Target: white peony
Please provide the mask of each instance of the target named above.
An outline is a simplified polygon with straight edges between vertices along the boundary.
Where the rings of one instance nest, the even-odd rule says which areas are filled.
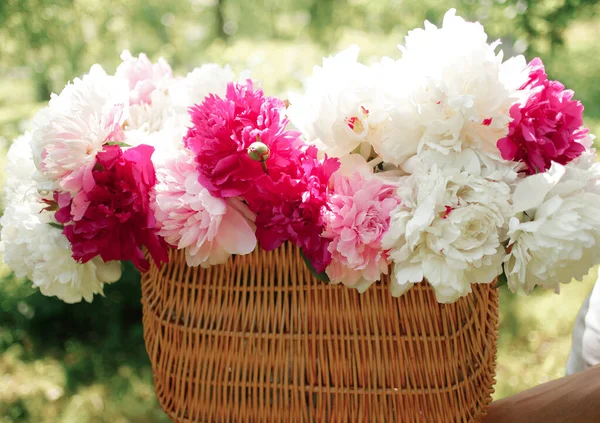
[[[401,168],[409,173],[426,172],[431,165],[435,163],[439,164],[445,168],[452,168],[458,171],[463,172],[493,181],[502,181],[512,186],[519,177],[519,172],[523,167],[522,163],[502,159],[478,150],[468,148],[458,152],[454,152],[445,154],[435,150],[425,150],[405,161]]]
[[[187,117],[178,114],[174,114],[163,122],[159,130],[150,132],[139,129],[131,129],[125,131],[125,143],[129,146],[134,147],[143,144],[152,146],[155,150],[152,156],[152,161],[156,168],[160,166],[166,161],[180,154],[180,150],[184,149],[183,138],[187,131]]]
[[[514,291],[521,289],[530,293],[536,285],[558,291],[560,283],[569,283],[573,278],[580,279],[587,274],[590,268],[600,262],[600,175],[600,164],[595,162],[595,153],[587,152],[565,166],[554,163],[547,172],[529,176],[518,183],[513,196],[513,212],[515,216],[509,221],[509,252],[504,267],[510,289]]]
[[[149,132],[154,132],[158,131],[163,127],[164,123],[174,115],[175,111],[171,103],[171,98],[166,90],[156,89],[150,95],[152,100],[151,104],[143,103],[130,105],[129,109],[129,113],[126,124],[126,129],[131,130],[137,129]]]
[[[404,293],[415,283],[427,280],[434,290],[438,301],[444,303],[453,302],[471,292],[471,283],[491,283],[501,272],[505,251],[501,244],[509,206],[510,188],[505,182],[486,179],[452,167],[439,167],[435,164],[426,169],[419,169],[413,174],[401,179],[398,194],[403,202],[392,213],[389,231],[383,237],[383,249],[390,249],[390,259],[393,263],[391,288],[392,295],[398,296]]]
[[[14,140],[7,154],[5,171],[4,196],[5,204],[10,204],[16,198],[22,198],[26,193],[25,191],[31,187],[24,181],[31,181],[35,171],[35,167],[33,166],[31,146],[30,147],[31,133],[28,132]]]
[[[175,112],[181,115],[188,116],[188,109],[195,104],[200,104],[210,94],[215,94],[222,97],[226,94],[227,84],[234,81],[235,75],[229,66],[222,67],[216,64],[205,64],[200,67],[196,68],[184,78],[177,78],[172,81],[169,87],[169,93]]]
[[[35,170],[29,145],[29,134],[15,140],[8,153],[7,170],[10,176],[6,181],[5,192],[6,208],[0,222],[2,227],[0,235],[0,250],[3,260],[15,273],[18,277],[28,277],[44,295],[55,296],[68,303],[78,302],[84,299],[90,303],[94,294],[102,293],[103,284],[114,282],[121,277],[121,267],[120,262],[103,263],[100,259],[95,259],[84,264],[77,263],[71,256],[70,244],[60,229],[54,227],[48,224],[54,220],[51,214],[43,210],[44,206],[31,176]]]
[[[368,67],[358,62],[359,48],[354,45],[332,57],[324,58],[322,67],[315,66],[312,77],[308,82],[307,90],[304,96],[290,94],[290,106],[287,113],[293,124],[306,135],[308,142],[315,145],[324,153],[330,156],[342,157],[357,149],[367,160],[371,154],[371,145],[379,144],[379,139],[385,136],[389,119],[384,100],[378,87],[379,74],[385,65]]]
[[[177,156],[163,162],[157,169],[157,183],[155,187],[151,204],[160,229],[159,234],[170,244],[180,249],[185,249],[186,261],[189,266],[207,266],[224,263],[233,254],[248,254],[256,248],[254,217],[245,204],[233,198],[226,200],[213,197],[198,181],[198,176],[193,157],[185,150],[181,150]]]
[[[121,262],[104,263],[99,257],[84,264],[77,263],[71,256],[70,244],[60,229],[50,226],[44,217],[38,217],[42,207],[35,198],[27,199],[20,203],[14,202],[8,205],[0,221],[2,228],[0,246],[3,261],[13,270],[18,277],[27,277],[45,296],[55,296],[68,303],[76,303],[84,299],[90,303],[95,294],[102,294],[104,283],[116,282],[121,276]]]
[[[381,82],[388,87],[387,97],[394,105],[390,112],[392,129],[375,148],[385,161],[399,165],[422,149],[432,149],[444,153],[459,152],[468,147],[498,156],[496,141],[506,135],[510,120],[509,109],[516,99],[516,91],[523,81],[526,62],[523,57],[517,57],[502,64],[503,54],[495,52],[499,42],[488,44],[486,34],[480,23],[470,23],[455,15],[455,9],[446,12],[441,29],[426,21],[424,29],[410,31],[403,46],[399,46],[403,53],[402,59],[386,72]]]
[[[224,67],[214,64],[205,64],[189,73],[185,78],[172,78],[163,80],[150,94],[151,102],[131,105],[125,133],[126,143],[131,146],[142,144],[148,144],[154,146],[153,163],[160,164],[183,148],[182,140],[192,122],[187,109],[195,104],[199,104],[210,94],[225,96],[228,82],[233,82],[235,75],[228,66]]]
[[[76,79],[64,88],[60,95],[53,95],[48,107],[39,112],[34,119],[31,143],[34,162],[41,175],[41,179],[56,184],[63,178],[76,170],[84,168],[91,163],[111,135],[117,133],[127,116],[129,91],[126,82],[106,74],[100,66],[94,65],[88,74],[81,79]]]

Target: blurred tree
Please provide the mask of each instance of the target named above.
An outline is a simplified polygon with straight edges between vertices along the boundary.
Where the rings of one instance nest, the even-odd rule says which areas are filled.
[[[217,0],[215,7],[215,31],[217,38],[220,38],[224,40],[227,39],[228,35],[224,30],[225,26],[225,6],[226,0]]]
[[[84,72],[94,61],[116,66],[121,48],[130,48],[134,53],[142,50],[151,55],[162,55],[175,66],[189,66],[202,58],[203,50],[216,39],[297,39],[307,35],[325,50],[331,49],[344,31],[351,30],[374,34],[404,33],[408,28],[421,26],[424,18],[437,23],[450,4],[441,0],[424,0],[419,2],[354,0],[259,0],[252,2],[236,0],[107,0],[100,2],[93,0],[1,0],[0,5],[0,54],[3,60],[0,69],[5,73],[17,66],[29,66],[39,100],[46,100],[50,92],[59,88],[69,79]],[[521,40],[519,52],[528,46],[535,52],[560,46],[569,23],[598,7],[598,0],[457,0],[460,14],[483,21],[492,38],[503,38],[511,43]]]
[[[314,40],[326,46],[334,40],[335,36],[335,32],[339,27],[335,18],[336,16],[337,6],[341,6],[345,7],[344,0],[314,0],[309,8],[310,18],[309,29]]]
[[[549,48],[553,51],[564,43],[564,35],[565,31],[569,25],[575,18],[587,16],[593,9],[599,6],[598,0],[564,0],[560,1],[548,0],[520,0],[513,2],[515,7],[526,11],[520,15],[519,24],[525,34],[530,47],[533,50],[538,51],[544,48]]]
[[[5,61],[13,65],[32,65],[33,77],[36,84],[38,98],[48,98],[51,91],[50,86],[49,66],[40,65],[44,60],[44,53],[43,48],[52,37],[57,35],[53,32],[60,29],[62,25],[60,21],[64,15],[56,13],[56,9],[69,5],[70,1],[56,2],[40,0],[33,1],[27,0],[22,1],[14,0],[6,0],[0,10],[0,29],[2,37],[2,55]],[[49,22],[49,26],[44,25],[45,21]],[[33,14],[32,10],[38,12]]]
[[[0,10],[0,55],[3,59],[0,71],[6,73],[17,66],[28,67],[36,87],[37,99],[41,101],[47,100],[51,92],[61,88],[66,81],[86,71],[93,62],[114,65],[118,62],[118,54],[123,47],[146,51],[149,55],[165,53],[175,66],[180,62],[173,41],[184,43],[182,36],[187,27],[183,21],[181,25],[175,25],[176,18],[187,22],[191,11],[190,2],[186,0],[173,0],[167,3],[160,0],[106,0],[99,2],[92,0],[2,0]],[[179,11],[178,18],[173,14],[173,10]]]

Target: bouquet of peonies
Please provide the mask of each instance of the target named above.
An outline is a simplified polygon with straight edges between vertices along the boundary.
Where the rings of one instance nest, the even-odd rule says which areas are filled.
[[[511,289],[529,292],[536,286],[554,289],[586,274],[600,259],[600,170],[592,145],[593,137],[582,125],[583,107],[561,83],[549,79],[539,58],[528,63],[520,56],[505,60],[496,42],[489,44],[482,25],[465,21],[450,10],[439,28],[429,23],[407,34],[400,60],[385,58],[370,67],[358,62],[355,45],[316,66],[305,95],[290,95],[289,108],[280,98],[268,97],[245,75],[236,80],[230,68],[207,64],[182,77],[175,77],[164,59],[152,64],[143,53],[136,58],[126,51],[114,76],[95,64],[84,78],[74,80],[35,117],[32,131],[15,140],[9,152],[0,248],[5,262],[20,276],[27,277],[44,293],[68,302],[87,301],[121,276],[121,261],[130,260],[142,273],[150,268],[144,249],[157,265],[168,261],[168,248],[184,249],[188,266],[208,266],[225,263],[231,255],[249,254],[258,246],[269,251],[288,241],[300,247],[310,270],[319,278],[363,291],[390,271],[390,292],[397,297],[425,279],[433,288],[439,302],[452,302],[470,293],[472,283],[492,283],[505,277]],[[288,118],[298,130],[289,129]]]

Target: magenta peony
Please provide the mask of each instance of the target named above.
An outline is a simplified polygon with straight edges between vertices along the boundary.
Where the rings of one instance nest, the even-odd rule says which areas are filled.
[[[572,99],[573,91],[565,89],[561,82],[548,80],[544,67],[540,59],[536,58],[529,65],[529,80],[520,88],[526,92],[526,99],[512,106],[509,113],[513,119],[509,126],[509,131],[507,136],[499,140],[497,144],[503,158],[507,160],[520,161],[526,163],[528,175],[543,172],[550,168],[553,161],[564,165],[580,155],[586,148],[580,141],[584,139],[587,133],[587,129],[582,128],[582,119],[583,107],[581,103]]]
[[[200,183],[215,197],[224,198],[242,195],[254,186],[263,184],[267,177],[260,162],[251,159],[248,155],[247,148],[258,139],[270,149],[268,164],[269,172],[277,173],[288,167],[299,153],[298,146],[302,144],[297,133],[285,129],[288,122],[284,115],[284,103],[275,97],[265,97],[261,89],[254,89],[252,81],[248,80],[246,84],[237,84],[229,83],[225,98],[210,94],[200,105],[193,106],[190,110],[193,125],[184,138],[185,145],[195,154]]]
[[[328,249],[329,240],[322,236],[324,225],[323,217],[329,194],[328,186],[331,176],[339,167],[338,159],[326,158],[321,162],[317,157],[317,149],[311,146],[279,173],[264,179],[263,184],[256,186],[244,197],[248,202],[251,210],[257,214],[256,222],[257,228],[256,236],[262,248],[266,250],[273,250],[286,241],[290,241],[301,248],[317,272],[323,272],[331,260],[331,255]]]
[[[374,282],[380,279],[381,274],[387,274],[388,268],[387,255],[381,244],[382,238],[389,228],[391,212],[401,201],[396,195],[396,187],[373,175],[363,158],[356,155],[349,158],[362,162],[357,163],[353,172],[344,175],[341,170],[333,176],[333,192],[328,204],[328,210],[325,214],[325,231],[322,236],[332,239],[328,248],[332,255],[332,260],[326,271],[332,283],[342,283],[363,292]],[[356,171],[362,167],[366,167],[366,171]]]
[[[168,260],[166,244],[157,234],[156,222],[149,203],[149,193],[156,181],[155,172],[151,159],[153,148],[144,144],[124,151],[117,145],[105,145],[103,150],[97,154],[95,165],[91,171],[91,181],[88,177],[77,197],[85,196],[83,210],[81,204],[77,209],[77,216],[74,215],[73,197],[68,193],[55,193],[55,199],[59,207],[55,215],[56,220],[64,225],[63,232],[70,242],[72,247],[73,258],[84,263],[99,255],[105,262],[113,260],[131,260],[136,267],[142,271],[148,271],[149,265],[140,247],[145,245],[157,265]]]

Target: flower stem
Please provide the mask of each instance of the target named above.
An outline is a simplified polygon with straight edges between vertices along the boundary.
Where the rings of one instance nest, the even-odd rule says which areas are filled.
[[[267,168],[266,161],[261,161],[262,168],[264,172],[264,173],[268,175],[269,173]]]

